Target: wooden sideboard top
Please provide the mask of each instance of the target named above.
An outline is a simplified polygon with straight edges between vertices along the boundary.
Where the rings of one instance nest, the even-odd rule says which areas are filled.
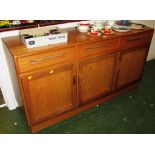
[[[12,56],[17,57],[21,57],[34,54],[40,53],[46,51],[50,49],[50,50],[54,50],[58,49],[65,48],[78,45],[89,43],[96,41],[98,41],[110,39],[117,38],[133,34],[144,32],[148,32],[152,31],[153,33],[154,29],[153,28],[145,27],[144,29],[138,30],[132,30],[128,32],[123,33],[119,32],[114,32],[113,34],[107,35],[102,35],[97,37],[93,37],[89,36],[85,33],[80,33],[79,31],[72,28],[68,29],[64,29],[68,31],[68,41],[67,43],[63,43],[51,45],[44,46],[32,48],[30,49],[26,48],[21,41],[19,37],[19,36],[8,37],[1,39],[3,40],[10,51],[12,55]]]

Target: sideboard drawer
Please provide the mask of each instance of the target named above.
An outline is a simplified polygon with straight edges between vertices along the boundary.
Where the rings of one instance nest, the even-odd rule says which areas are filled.
[[[120,48],[127,48],[141,45],[148,44],[150,41],[151,43],[152,36],[152,32],[143,32],[145,33],[141,33],[133,34],[128,36],[124,36],[120,38]]]
[[[85,44],[83,45],[77,46],[77,57],[79,58],[87,56],[94,54],[101,53],[102,51],[102,53],[106,51],[110,51],[116,49],[117,49],[118,45],[118,39],[112,39],[110,40],[105,40],[92,43]]]
[[[43,53],[38,54],[20,58],[19,57],[17,61],[18,63],[20,73],[22,73],[35,69],[41,68],[47,66],[48,66],[59,63],[70,61],[75,59],[75,47],[71,47],[69,48],[68,48],[57,50],[50,51]]]

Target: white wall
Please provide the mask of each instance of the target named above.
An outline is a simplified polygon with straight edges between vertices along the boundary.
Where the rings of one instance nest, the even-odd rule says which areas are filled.
[[[15,109],[18,105],[18,103],[15,97],[15,93],[12,86],[12,82],[10,77],[9,70],[7,64],[5,55],[2,43],[1,38],[5,37],[10,36],[18,35],[18,31],[12,31],[8,32],[1,32],[0,35],[0,84],[2,93],[6,104],[9,109],[10,110],[11,110]]]
[[[155,31],[154,33],[151,44],[148,56],[147,60],[155,59]],[[133,20],[133,22],[140,23],[153,28],[155,29],[155,20]]]

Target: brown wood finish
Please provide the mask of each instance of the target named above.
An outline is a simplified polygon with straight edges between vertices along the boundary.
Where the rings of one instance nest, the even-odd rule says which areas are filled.
[[[30,49],[25,48],[18,37],[12,37],[4,38],[3,40],[14,60],[18,82],[20,87],[23,100],[24,108],[29,125],[31,128],[32,132],[36,132],[40,130],[64,119],[70,117],[95,105],[100,104],[109,99],[135,87],[140,79],[141,78],[149,47],[153,33],[153,29],[147,27],[141,30],[134,30],[124,33],[120,33],[116,32],[110,35],[95,37],[91,37],[84,33],[81,33],[73,29],[68,29],[68,42],[66,43],[46,46]]]
[[[149,44],[152,37],[152,32],[143,32],[145,33],[131,34],[128,36],[124,36],[120,38],[120,48],[126,49],[126,48],[138,46],[142,45]]]
[[[68,65],[63,65],[42,70],[39,70],[38,72],[28,75],[24,76],[21,78],[22,84],[23,89],[25,93],[24,93],[27,106],[28,112],[30,115],[29,119],[30,119],[31,124],[33,124],[39,121],[41,121],[58,114],[65,111],[69,110],[75,107],[76,103],[76,95],[75,97],[76,91],[76,84],[72,82],[75,75],[74,66],[74,64],[66,64]]]
[[[147,46],[143,46],[141,47],[133,48],[125,50],[126,51],[121,51],[120,55],[119,68],[118,77],[116,87],[119,88],[129,83],[140,79],[143,68],[147,54],[148,50],[148,48]]]
[[[116,63],[116,53],[114,52],[109,54],[104,55],[100,55],[97,57],[84,60],[79,63],[79,72],[78,70],[79,76],[79,104],[83,104],[98,98],[112,91],[114,79]]]
[[[77,57],[79,58],[83,57],[87,57],[91,55],[97,54],[109,51],[116,50],[118,46],[118,39],[111,39],[109,40],[105,40],[104,42],[102,41],[95,42],[87,44],[77,46],[77,52],[78,50]]]

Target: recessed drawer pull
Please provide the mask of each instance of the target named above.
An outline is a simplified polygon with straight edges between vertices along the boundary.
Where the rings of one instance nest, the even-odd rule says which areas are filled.
[[[64,57],[66,54],[67,53],[62,53],[55,55],[42,58],[36,59],[30,61],[30,64],[36,64],[41,63],[46,61],[53,60],[55,59]]]
[[[105,44],[101,45],[93,47],[85,48],[89,51],[90,50],[98,49],[97,48],[107,47],[111,47],[113,45],[111,44]]]
[[[143,39],[143,36],[139,36],[141,37],[128,38],[127,41],[135,41]]]

